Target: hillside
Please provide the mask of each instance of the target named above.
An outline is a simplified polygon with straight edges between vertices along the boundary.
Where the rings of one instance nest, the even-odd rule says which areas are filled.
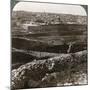
[[[43,12],[42,13],[38,12],[32,13],[34,12],[16,11],[12,12],[12,20],[11,31],[11,35],[12,55],[11,60],[12,58],[12,68],[11,66],[12,72],[12,90],[24,88],[24,89],[33,88],[52,87],[60,86],[73,85],[85,85],[88,83],[87,77],[88,79],[87,70],[87,40],[88,36],[87,23],[87,16],[81,16],[66,14],[47,13]]]
[[[18,19],[24,23],[24,22],[29,21],[37,22],[40,21],[47,23],[49,23],[53,22],[55,24],[57,22],[65,24],[87,24],[87,17],[85,16],[73,15],[67,14],[63,14],[49,13],[41,12],[43,13],[37,12],[33,12],[19,11],[13,11],[12,14],[12,20]]]

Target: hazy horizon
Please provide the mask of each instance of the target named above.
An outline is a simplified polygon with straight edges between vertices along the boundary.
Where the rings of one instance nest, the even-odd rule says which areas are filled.
[[[57,4],[43,3],[29,2],[20,2],[18,3],[17,3],[13,9],[13,11],[20,11],[33,12],[40,12],[51,13],[64,14],[69,14],[76,15],[87,16],[86,12],[83,7],[82,7],[79,5],[71,5],[61,4]]]

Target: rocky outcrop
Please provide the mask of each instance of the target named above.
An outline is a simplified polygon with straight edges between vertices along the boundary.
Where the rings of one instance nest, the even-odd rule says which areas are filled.
[[[44,77],[48,75],[47,74],[51,75],[52,78],[50,80],[53,78],[53,74],[52,76],[51,73],[58,72],[59,72],[59,73],[63,71],[66,72],[67,72],[67,70],[69,75],[72,70],[74,74],[74,71],[75,73],[80,71],[81,72],[87,73],[86,69],[87,65],[87,51],[85,50],[83,51],[75,53],[65,54],[64,54],[54,57],[47,59],[42,60],[34,61],[31,62],[21,66],[17,69],[12,70],[12,89],[30,88],[41,87],[45,87],[45,85],[48,86],[47,84],[47,79],[48,81],[47,77]],[[52,82],[49,86],[59,86],[55,84],[56,83],[52,84]],[[75,68],[77,68],[76,71],[75,70]],[[65,74],[65,76],[67,76],[66,73]],[[46,85],[45,83],[46,81]]]

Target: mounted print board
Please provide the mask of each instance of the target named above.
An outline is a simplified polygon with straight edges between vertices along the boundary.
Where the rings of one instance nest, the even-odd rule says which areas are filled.
[[[11,49],[12,53],[11,62],[11,90],[20,89],[43,88],[50,87],[54,87],[83,85],[87,85],[88,83],[87,56],[88,51],[87,50],[87,40],[88,36],[87,29],[87,24],[88,26],[87,19],[88,15],[87,5],[72,4],[52,3],[25,1],[19,1],[12,0],[11,3],[11,41],[12,45]]]

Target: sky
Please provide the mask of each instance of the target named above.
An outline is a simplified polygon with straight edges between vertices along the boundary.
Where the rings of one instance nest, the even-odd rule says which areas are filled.
[[[61,4],[57,4],[43,3],[29,2],[21,2],[17,3],[13,9],[13,11],[24,11],[37,12],[43,12],[56,13],[68,14],[79,15],[86,16],[86,12],[83,7],[82,7],[79,5],[75,5]]]

